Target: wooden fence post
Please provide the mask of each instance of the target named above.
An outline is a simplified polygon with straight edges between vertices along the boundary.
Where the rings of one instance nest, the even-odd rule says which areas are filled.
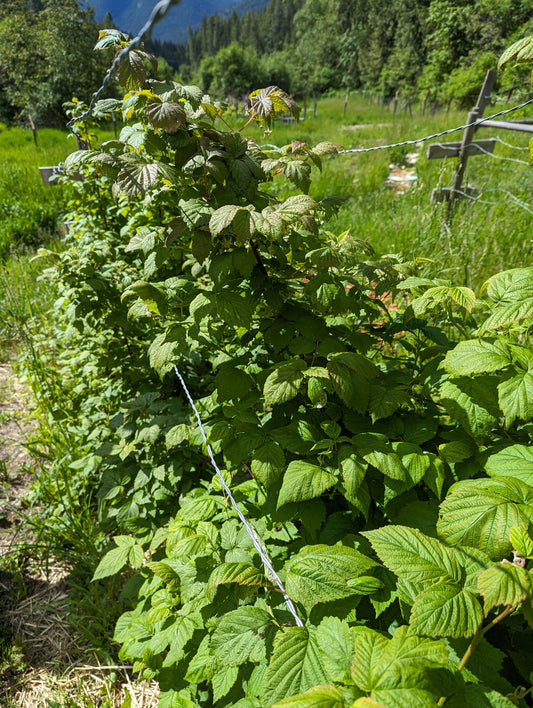
[[[468,114],[467,123],[470,126],[465,129],[462,140],[459,155],[459,163],[456,169],[448,205],[448,219],[453,211],[454,203],[461,189],[468,158],[468,147],[471,142],[477,127],[470,124],[480,119],[489,100],[490,96],[496,77],[496,71],[492,70],[488,70],[476,104],[472,111]]]

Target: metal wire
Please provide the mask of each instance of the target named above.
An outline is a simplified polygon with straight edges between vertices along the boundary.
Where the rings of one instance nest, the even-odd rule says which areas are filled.
[[[92,96],[87,110],[81,115],[70,120],[67,124],[69,127],[77,121],[85,120],[91,116],[95,106],[96,102],[129,54],[140,46],[143,41],[151,38],[152,32],[155,24],[165,17],[170,8],[181,3],[181,0],[160,0],[154,7],[148,20],[142,28],[138,35],[116,56],[100,87]]]
[[[208,455],[212,465],[215,470],[222,485],[233,507],[246,530],[265,567],[276,584],[283,594],[287,608],[293,617],[297,626],[305,626],[296,611],[294,604],[288,595],[284,586],[279,576],[273,568],[272,562],[267,553],[264,543],[260,538],[257,532],[246,519],[237,504],[230,489],[226,483],[220,470],[214,458],[212,450],[207,441],[205,430],[203,426],[201,418],[183,378],[180,373],[176,365],[174,365],[175,372],[184,390],[188,400],[195,414]]]
[[[502,139],[498,137],[493,138],[503,145],[511,149],[513,149],[521,151],[528,151],[531,149],[528,147],[519,146],[508,143]]]
[[[503,110],[486,117],[477,120],[471,123],[469,123],[416,139],[408,140],[392,144],[375,146],[368,148],[354,148],[339,151],[337,154],[359,153],[364,153],[395,148],[408,145],[415,145],[418,143],[426,142],[430,140],[462,130],[466,130],[467,128],[480,125],[487,121],[491,120],[500,116],[508,114],[521,109],[533,103],[533,98],[525,102],[509,109]]]

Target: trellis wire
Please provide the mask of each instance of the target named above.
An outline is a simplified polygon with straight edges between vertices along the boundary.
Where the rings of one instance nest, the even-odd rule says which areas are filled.
[[[288,595],[284,586],[279,576],[274,569],[271,560],[268,556],[265,549],[261,545],[263,543],[258,534],[246,519],[240,509],[215,460],[211,447],[208,443],[204,427],[199,413],[183,378],[175,364],[174,371],[181,384],[189,402],[195,414],[208,455],[212,465],[233,507],[236,512],[260,557],[265,567],[269,572],[274,581],[283,594],[287,608],[293,617],[297,626],[303,627],[304,625],[297,613],[294,604]]]
[[[509,143],[505,141],[499,137],[495,137],[494,139],[503,145],[511,149],[513,149],[521,151],[528,151],[531,149],[528,147],[526,147],[514,145]]]
[[[114,75],[131,51],[136,50],[145,39],[150,39],[155,24],[165,17],[171,6],[180,4],[181,0],[160,0],[154,7],[148,20],[137,35],[128,46],[123,49],[115,58],[100,87],[92,96],[87,111],[69,121],[66,126],[71,126],[74,122],[84,120],[91,116],[96,102],[111,80]]]
[[[513,162],[524,165],[530,167],[530,163],[523,160],[508,157],[504,156],[496,155],[490,152],[477,143],[475,143],[476,150],[491,157],[491,158],[501,160]],[[455,151],[457,150],[457,146],[451,145],[441,144],[440,147],[442,150]]]

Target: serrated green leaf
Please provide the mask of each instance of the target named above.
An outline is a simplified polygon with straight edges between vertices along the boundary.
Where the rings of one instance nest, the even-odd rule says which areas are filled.
[[[450,417],[458,422],[468,434],[475,438],[484,437],[495,425],[499,416],[498,406],[494,379],[489,376],[477,376],[445,381],[440,389],[440,401]]]
[[[240,207],[235,205],[224,205],[215,211],[210,218],[209,227],[213,236],[216,236],[226,229],[230,227],[237,212],[239,211]]]
[[[484,340],[470,340],[459,342],[454,349],[447,353],[442,365],[445,370],[454,376],[467,376],[501,370],[511,363],[510,355],[505,345],[501,342],[492,343]]]
[[[273,441],[268,441],[254,452],[251,464],[252,474],[263,484],[267,487],[271,486],[280,476],[285,466],[285,456],[283,451],[279,444]]]
[[[533,542],[526,528],[518,527],[512,527],[510,531],[510,541],[514,550],[527,559],[533,559]]]
[[[274,646],[274,651],[267,670],[267,685],[263,699],[269,705],[288,696],[297,695],[317,685],[326,684],[328,679],[322,660],[317,635],[317,630],[312,627],[293,627],[285,632],[278,634]]]
[[[187,127],[186,114],[184,108],[178,103],[167,101],[162,101],[155,99],[150,101],[146,104],[146,114],[149,121],[154,127],[163,129],[166,133],[173,134],[181,128]]]
[[[371,696],[379,700],[379,691],[395,691],[418,686],[420,673],[426,668],[434,668],[444,665],[448,659],[448,653],[445,645],[441,642],[415,636],[408,636],[408,627],[402,626],[396,629],[392,639],[388,639],[374,630],[365,629],[357,633],[355,640],[355,654],[352,669],[352,676],[358,687],[367,692],[371,692]],[[398,705],[398,703],[387,703],[386,705]]]
[[[496,274],[485,282],[481,290],[486,289],[488,295],[495,303],[504,302],[523,301],[529,297],[533,297],[533,267],[511,269]]]
[[[405,599],[412,602],[418,593],[442,581],[461,583],[463,575],[460,559],[454,549],[449,548],[435,539],[427,536],[416,529],[393,525],[375,530],[361,533],[369,539],[374,549],[387,568],[412,586],[412,596]]]
[[[222,584],[230,584],[234,583],[240,585],[247,586],[264,587],[269,585],[269,581],[261,571],[248,563],[232,562],[228,562],[217,566],[213,571],[209,579],[208,587],[210,590]]]
[[[469,684],[463,687],[446,701],[446,706],[450,708],[516,708],[516,704],[497,691],[484,686]]]
[[[158,174],[158,165],[154,163],[131,162],[124,165],[118,174],[116,184],[126,195],[130,199],[147,191],[156,182]]]
[[[418,594],[412,606],[409,633],[438,637],[471,637],[476,631],[484,618],[481,606],[474,593],[454,583],[444,581],[430,587]]]
[[[300,460],[294,460],[288,466],[283,478],[283,481],[278,500],[278,508],[290,502],[297,502],[312,499],[320,496],[337,482],[337,478],[328,472],[317,466]]]
[[[533,319],[533,298],[530,297],[521,301],[497,306],[489,317],[485,321],[479,330],[480,337],[488,332],[499,331],[515,326],[519,326],[524,327],[527,323]]]
[[[268,405],[283,403],[295,397],[304,378],[303,371],[305,367],[305,361],[298,359],[280,363],[267,378],[264,385],[263,392],[265,399],[265,403]]]
[[[311,607],[318,603],[341,599],[356,594],[356,590],[348,585],[347,581],[364,573],[377,564],[372,560],[355,550],[345,546],[337,546],[318,545],[307,546],[289,560],[286,566],[286,588],[290,597],[296,601]]]
[[[487,568],[478,578],[478,589],[484,600],[484,610],[486,616],[493,607],[515,607],[531,596],[533,588],[530,575],[524,568],[504,563]]]
[[[533,489],[520,480],[499,478],[497,479],[486,479],[464,480],[453,485],[441,506],[440,517],[437,528],[440,537],[450,544],[460,546],[470,546],[481,550],[494,560],[502,560],[512,551],[509,539],[510,529],[514,526],[526,527],[533,518]]]
[[[321,652],[322,660],[330,681],[345,684],[351,682],[351,668],[354,656],[354,646],[355,630],[338,617],[326,617],[319,625],[317,631],[317,639]]]
[[[92,581],[102,579],[118,573],[128,562],[129,555],[131,546],[120,546],[111,550],[103,556],[93,574]]]
[[[496,453],[488,457],[485,466],[485,470],[490,477],[508,477],[520,479],[533,488],[533,447],[529,447],[519,444],[515,444],[504,448]]]
[[[239,671],[237,666],[228,665],[230,666],[225,666],[217,671],[211,678],[211,683],[213,690],[213,702],[215,703],[225,696],[231,689],[237,680]]]
[[[271,616],[266,610],[252,606],[245,606],[223,615],[212,637],[211,644],[211,650],[220,661],[227,665],[237,666],[249,660],[258,664],[266,655],[266,643],[265,636],[269,631],[272,635]]]
[[[186,344],[186,333],[184,328],[180,326],[176,326],[165,332],[156,336],[150,346],[148,351],[150,359],[150,364],[159,374],[162,377],[171,370],[179,359],[183,352]]]
[[[326,685],[324,686],[315,686],[302,694],[284,699],[274,704],[271,708],[345,708],[346,704],[343,695],[335,686]]]
[[[525,371],[521,370],[516,375],[500,383],[498,387],[498,395],[500,407],[505,417],[505,422],[507,428],[517,419],[524,420],[530,420],[533,416],[533,372],[530,370]]]
[[[517,64],[531,61],[533,57],[533,37],[528,36],[515,42],[504,51],[500,57],[498,64],[499,69],[507,62],[514,58]]]
[[[250,298],[244,293],[241,294],[230,290],[223,289],[216,291],[215,301],[218,315],[223,322],[239,327],[248,327],[252,319],[254,305]]]

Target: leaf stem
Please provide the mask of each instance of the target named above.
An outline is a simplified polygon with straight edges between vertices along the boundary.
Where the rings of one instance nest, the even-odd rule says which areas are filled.
[[[253,253],[255,257],[259,268],[268,279],[268,272],[261,257],[258,249],[254,241],[250,238],[250,245]]]

